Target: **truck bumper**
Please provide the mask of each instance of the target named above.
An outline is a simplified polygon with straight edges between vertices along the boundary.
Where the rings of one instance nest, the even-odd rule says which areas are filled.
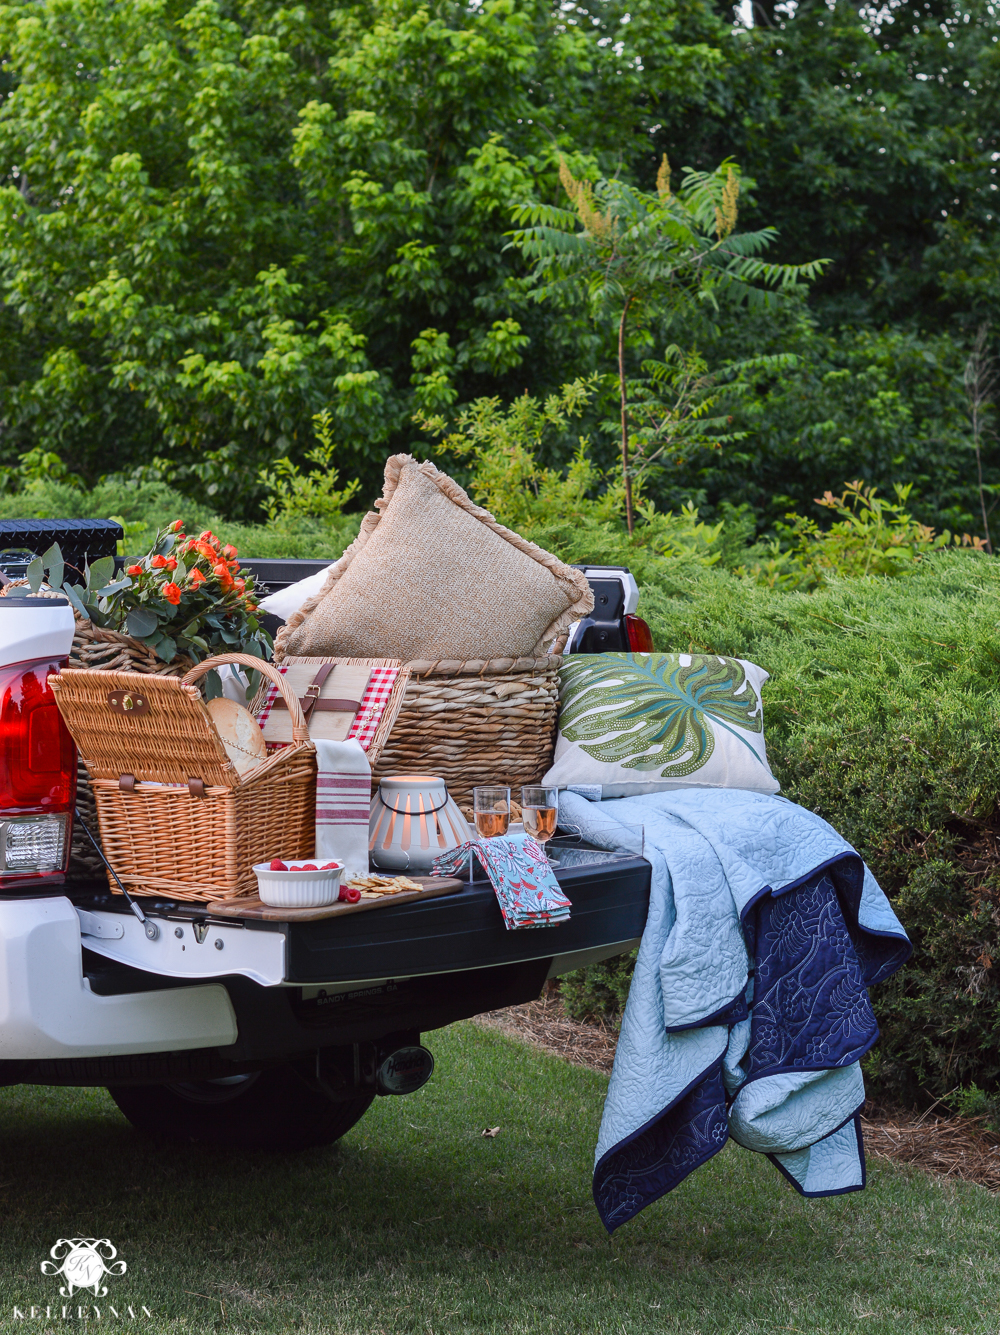
[[[153,990],[110,996],[95,995],[83,974],[80,919],[71,901],[61,896],[43,899],[0,901],[0,1061],[104,1056],[175,1051],[230,1045],[236,1041],[238,1024],[226,987],[216,984]]]

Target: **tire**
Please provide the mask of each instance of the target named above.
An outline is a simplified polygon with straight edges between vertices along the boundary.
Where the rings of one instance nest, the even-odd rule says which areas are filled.
[[[108,1091],[126,1118],[141,1132],[182,1142],[198,1142],[247,1149],[295,1150],[334,1143],[359,1121],[374,1100],[374,1090],[348,1100],[334,1101],[309,1081],[292,1065],[287,1065],[224,1079],[149,1085],[108,1087]]]

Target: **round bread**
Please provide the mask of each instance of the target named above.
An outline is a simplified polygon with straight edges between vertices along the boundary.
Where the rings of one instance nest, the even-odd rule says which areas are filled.
[[[234,701],[224,697],[219,697],[207,702],[207,708],[227,755],[241,776],[267,758],[266,743],[261,729],[254,717],[247,708]]]

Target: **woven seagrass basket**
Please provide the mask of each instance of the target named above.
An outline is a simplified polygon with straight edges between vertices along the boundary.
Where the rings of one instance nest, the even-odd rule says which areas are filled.
[[[558,713],[558,670],[562,656],[553,654],[541,657],[479,661],[411,661],[410,678],[400,711],[373,773],[373,780],[395,774],[422,773],[444,777],[450,794],[459,804],[468,804],[476,785],[499,784],[517,790],[520,785],[538,782],[552,764]]]
[[[185,656],[177,657],[168,663],[159,658],[146,644],[125,634],[107,628],[95,626],[89,619],[83,619],[77,613],[75,631],[69,659],[69,668],[86,670],[127,671],[163,676],[182,676],[193,667],[192,660]]]
[[[105,855],[130,892],[189,901],[232,899],[257,892],[253,864],[271,857],[298,858],[311,856],[315,839],[315,751],[298,701],[280,673],[269,664],[246,654],[227,654],[201,662],[181,679],[140,673],[69,669],[50,677],[58,706],[87,766]],[[195,683],[211,669],[228,662],[255,668],[278,683],[293,721],[293,743],[275,753],[241,778],[227,757]]]

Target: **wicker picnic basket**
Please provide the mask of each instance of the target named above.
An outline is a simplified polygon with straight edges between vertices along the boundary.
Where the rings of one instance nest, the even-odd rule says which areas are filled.
[[[476,661],[411,661],[410,678],[400,711],[374,770],[373,779],[399,774],[424,773],[444,777],[452,797],[461,804],[470,803],[473,786],[499,783],[514,788],[539,781],[552,764],[558,713],[558,670],[562,656],[551,654],[543,657]]]
[[[274,666],[248,655],[234,653],[206,659],[181,678],[137,673],[68,669],[49,678],[57,703],[88,769],[104,853],[126,887],[133,893],[190,901],[234,899],[257,892],[253,864],[272,857],[299,858],[311,856],[315,838],[315,751],[297,698]],[[241,779],[227,757],[194,682],[225,662],[255,668],[277,683],[293,720],[293,744],[275,752]]]

